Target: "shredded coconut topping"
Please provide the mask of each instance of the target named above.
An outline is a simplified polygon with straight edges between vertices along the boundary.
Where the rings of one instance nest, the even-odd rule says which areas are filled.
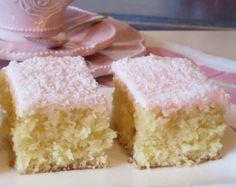
[[[113,72],[118,79],[126,85],[136,102],[140,104],[141,106],[160,111],[165,115],[167,115],[184,107],[189,108],[194,106],[203,107],[207,106],[224,105],[228,103],[229,97],[222,89],[215,85],[213,81],[208,80],[206,76],[198,70],[198,68],[188,60],[183,58],[159,57],[152,55],[146,57],[126,58],[113,63],[112,68]]]
[[[85,107],[93,108],[100,106],[106,107],[107,103],[105,97],[98,92],[98,87],[96,82],[90,73],[83,58],[81,57],[34,57],[36,58],[28,59],[21,63],[11,62],[8,67],[4,68],[5,73],[11,89],[15,103],[17,114],[21,116],[28,112],[35,110],[52,110],[56,108],[69,109]]]

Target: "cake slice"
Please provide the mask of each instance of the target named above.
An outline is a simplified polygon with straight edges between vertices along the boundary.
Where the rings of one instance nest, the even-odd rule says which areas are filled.
[[[115,90],[113,96],[113,101],[112,124],[117,131],[119,141],[128,152],[138,167],[143,168],[169,166],[195,165],[205,161],[219,158],[219,152],[222,148],[221,139],[225,130],[224,111],[228,103],[229,97],[223,90],[218,87],[197,69],[191,62],[186,59],[180,58],[159,57],[152,55],[146,57],[128,58],[117,61],[112,66],[112,70],[114,74],[114,80]]]
[[[90,73],[82,57],[36,57],[20,63],[12,62],[2,70],[1,75],[3,82],[1,85],[9,88],[2,96],[1,101],[10,101],[1,104],[7,115],[2,122],[12,127],[11,132],[14,152],[16,157],[15,164],[16,169],[22,174],[31,173],[66,170],[90,168],[102,168],[108,165],[106,150],[112,146],[113,138],[116,136],[114,131],[109,128],[109,119],[107,102],[104,96],[98,91],[98,87],[96,82]]]

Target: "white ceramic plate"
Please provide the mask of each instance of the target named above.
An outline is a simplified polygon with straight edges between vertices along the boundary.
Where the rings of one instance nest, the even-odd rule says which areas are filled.
[[[78,187],[83,186],[90,187],[139,187],[176,186],[180,187],[187,186],[212,186],[236,187],[236,134],[232,129],[228,128],[223,139],[224,147],[222,152],[223,158],[219,160],[207,162],[195,167],[187,168],[159,168],[147,170],[140,170],[127,162],[128,157],[122,148],[116,143],[110,151],[109,153],[110,161],[110,167],[106,169],[84,170],[65,171],[53,173],[47,173],[32,175],[20,175],[13,169],[6,166],[6,162],[3,161],[4,152],[1,151],[0,156],[1,160],[0,165],[0,187],[33,187],[49,186],[64,187],[69,187],[73,186]],[[112,88],[101,87],[102,93],[103,91],[110,101],[111,99]],[[236,107],[234,106],[232,110],[228,115],[229,122],[232,123],[235,119]]]

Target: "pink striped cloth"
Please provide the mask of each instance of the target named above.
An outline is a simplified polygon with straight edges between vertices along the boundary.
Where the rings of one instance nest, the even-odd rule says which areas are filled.
[[[194,63],[197,64],[200,68],[210,79],[214,79],[218,85],[222,86],[226,92],[227,91],[230,94],[231,98],[231,102],[236,105],[236,66],[236,62],[232,63],[232,61],[229,62],[231,62],[231,66],[233,66],[232,71],[235,71],[235,72],[229,72],[230,68],[227,70],[223,65],[227,64],[228,59],[225,59],[206,54],[194,49],[189,48],[177,45],[177,44],[167,44],[163,47],[147,48],[147,54],[151,53],[159,56],[180,57],[188,58],[190,60]],[[105,86],[111,87],[113,86],[111,80],[112,75],[108,75],[106,76],[98,77],[97,80],[99,83]],[[211,64],[215,62],[219,62],[214,64]],[[202,61],[202,63],[198,62]],[[172,49],[167,49],[170,48]]]

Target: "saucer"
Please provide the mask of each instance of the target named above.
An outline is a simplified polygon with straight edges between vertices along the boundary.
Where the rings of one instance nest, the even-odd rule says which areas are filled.
[[[0,60],[0,68],[6,66],[9,62],[10,59],[23,60],[29,57],[36,56],[45,56],[50,55],[55,56],[74,55],[78,55],[87,56],[86,59],[89,67],[95,78],[111,74],[110,67],[111,63],[122,58],[129,57],[133,57],[143,55],[146,53],[146,48],[144,45],[144,40],[141,34],[136,30],[124,22],[109,18],[109,19],[96,25],[93,28],[94,30],[100,28],[100,30],[92,31],[90,35],[88,35],[90,28],[84,33],[72,33],[73,36],[80,37],[80,43],[76,43],[74,40],[67,44],[68,52],[66,52],[66,49],[56,50],[48,50],[37,45],[37,51],[35,51],[36,46],[32,47],[32,43],[24,44],[16,44],[4,42],[0,40],[0,59],[6,59],[4,60]],[[66,26],[73,24],[74,22],[78,20],[82,22],[94,15],[95,13],[90,12],[74,7],[69,7],[66,12]],[[18,50],[27,49],[26,52],[22,52]],[[89,46],[91,47],[86,49],[81,46]]]
[[[11,42],[0,40],[0,59],[5,60],[16,60],[21,61],[31,57],[38,56],[73,56],[77,55],[86,56],[91,55],[109,46],[113,41],[116,34],[116,30],[112,23],[107,21],[103,21],[83,30],[79,32],[75,30],[69,34],[70,39],[68,43],[66,43],[64,47],[59,49],[48,49],[43,46],[38,45],[32,42],[26,40],[25,42]],[[65,13],[65,26],[71,25],[76,22],[82,22],[94,15],[94,13],[87,12],[74,7],[68,7]]]

